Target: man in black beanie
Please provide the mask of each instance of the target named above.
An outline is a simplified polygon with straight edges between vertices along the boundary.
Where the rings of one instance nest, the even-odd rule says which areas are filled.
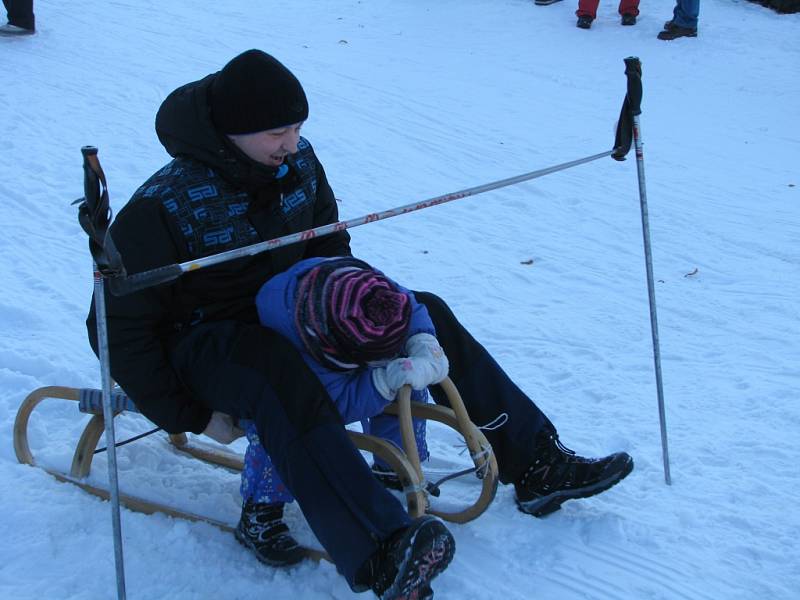
[[[338,232],[186,274],[179,280],[124,296],[106,295],[111,374],[145,416],[169,433],[203,433],[224,444],[239,438],[238,419],[252,420],[279,476],[300,506],[312,530],[354,591],[373,590],[380,598],[433,597],[429,582],[447,567],[456,549],[453,537],[440,521],[428,515],[412,521],[398,500],[381,485],[351,441],[328,394],[290,342],[259,324],[254,299],[263,282],[306,257],[350,256],[349,233]],[[285,66],[263,51],[249,50],[231,60],[221,71],[176,89],[162,104],[155,119],[158,138],[174,159],[149,178],[119,213],[109,230],[129,275],[176,263],[181,263],[338,221],[336,202],[326,175],[309,142],[298,134],[308,115],[308,103],[301,84]],[[566,500],[591,496],[613,486],[630,472],[634,463],[625,452],[598,459],[585,459],[562,447],[553,424],[507,376],[484,348],[462,327],[443,300],[430,293],[414,292],[416,299],[426,306],[450,365],[450,374],[474,422],[489,423],[505,412],[506,423],[485,433],[498,460],[500,481],[514,484],[519,509],[539,517],[554,511]],[[267,564],[285,567],[305,557],[283,522],[283,504],[245,503],[236,536]],[[97,352],[94,301],[87,322],[91,344]],[[442,390],[430,389],[436,402],[448,404]]]
[[[312,529],[354,591],[373,590],[380,598],[400,598],[429,589],[430,581],[450,564],[455,541],[440,520],[427,516],[412,521],[399,501],[381,485],[350,440],[338,411],[320,382],[289,342],[259,324],[254,296],[266,279],[304,258],[350,255],[349,235],[344,231],[191,273],[176,282],[119,297],[106,293],[111,373],[144,415],[168,432],[204,433],[225,444],[242,435],[236,424],[240,418],[252,420],[282,479],[298,502]],[[156,132],[173,159],[143,184],[117,216],[109,231],[130,274],[214,254],[338,220],[336,203],[322,167],[308,141],[298,135],[309,111],[302,85],[286,67],[266,53],[252,49],[234,58],[219,72],[180,87],[167,97],[156,116]],[[236,536],[267,564],[284,567],[304,559],[304,554],[283,523],[283,506],[246,503]],[[87,321],[91,344],[97,350],[94,302]]]

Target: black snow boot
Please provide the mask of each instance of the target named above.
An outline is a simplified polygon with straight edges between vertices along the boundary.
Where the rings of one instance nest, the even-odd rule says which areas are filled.
[[[415,519],[408,528],[398,531],[387,540],[381,543],[378,550],[364,565],[357,576],[357,580],[367,582],[377,597],[383,600],[428,600],[434,598],[430,584],[433,579],[446,569],[454,556],[455,542],[449,531],[437,518],[427,515]]]
[[[284,503],[266,504],[257,504],[248,500],[243,507],[241,517],[235,532],[236,539],[246,547],[254,552],[259,561],[273,567],[283,567],[295,564],[303,560],[306,556],[304,550],[290,534],[286,525],[283,521]]]
[[[621,24],[624,26],[632,26],[636,24],[637,20],[637,16],[629,13],[627,13],[622,15],[621,20]]]
[[[626,477],[633,470],[633,459],[626,453],[622,452],[601,458],[585,458],[577,455],[561,443],[555,430],[551,427],[546,426],[536,438],[536,459],[515,484],[517,505],[521,511],[538,517],[547,515],[559,509],[562,503],[568,500],[593,496],[608,489]]]
[[[578,17],[576,25],[578,28],[587,29],[591,28],[592,23],[594,19],[588,15],[582,15]]]

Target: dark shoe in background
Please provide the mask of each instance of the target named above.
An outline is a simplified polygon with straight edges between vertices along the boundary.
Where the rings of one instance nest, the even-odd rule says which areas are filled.
[[[422,516],[412,522],[408,528],[397,532],[379,546],[378,550],[362,567],[356,579],[367,582],[378,598],[382,600],[423,600],[433,598],[433,592],[430,586],[431,581],[447,568],[454,555],[455,549],[455,542],[449,531],[437,518],[430,516]]]
[[[18,36],[33,35],[35,32],[35,30],[16,26],[9,23],[0,26],[0,36]]]
[[[579,28],[583,29],[587,29],[591,28],[591,26],[593,19],[591,16],[586,15],[582,15],[578,17],[576,25]]]
[[[669,26],[665,23],[665,29],[658,34],[656,38],[663,40],[673,40],[682,37],[697,37],[697,28],[687,28],[676,25],[672,21],[668,22]]]
[[[520,510],[538,517],[547,515],[559,509],[564,502],[573,499],[589,497],[607,490],[626,477],[633,470],[633,460],[627,453],[621,452],[601,458],[586,458],[579,456],[561,444],[554,429],[548,427],[537,436],[536,447],[536,460],[515,484],[517,504]]]
[[[235,532],[236,539],[246,547],[253,551],[259,561],[273,567],[286,567],[297,563],[306,558],[306,552],[290,534],[287,526],[283,521],[284,503],[266,504],[257,504],[248,500],[243,507],[241,517]]]
[[[624,26],[631,26],[636,24],[637,20],[636,15],[630,14],[623,14],[621,18],[621,24]]]

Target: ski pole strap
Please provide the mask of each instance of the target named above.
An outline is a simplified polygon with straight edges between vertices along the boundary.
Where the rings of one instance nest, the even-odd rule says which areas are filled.
[[[109,288],[112,294],[116,296],[123,296],[134,292],[140,290],[172,281],[178,278],[185,272],[180,264],[172,264],[146,271],[125,276],[124,272],[108,278]]]
[[[108,228],[111,221],[111,212],[109,204],[109,198],[105,175],[97,157],[97,148],[92,146],[83,146],[81,150],[83,157],[84,183],[84,198],[75,201],[79,203],[79,222],[82,227],[89,237],[89,243],[90,251],[100,273],[107,277],[124,276],[125,272],[121,257],[108,233]]]
[[[631,115],[636,116],[641,114],[642,86],[641,77],[642,74],[641,63],[638,57],[629,57],[624,60],[626,67],[625,73],[627,78],[627,98],[630,104],[629,108]]]
[[[612,158],[619,161],[623,161],[631,148],[633,140],[633,117],[641,114],[642,87],[641,76],[641,61],[636,57],[629,57],[624,60],[626,66],[625,73],[627,80],[627,90],[618,121]]]

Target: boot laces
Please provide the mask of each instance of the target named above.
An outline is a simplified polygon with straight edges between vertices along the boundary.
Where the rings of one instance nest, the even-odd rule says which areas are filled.
[[[555,434],[550,436],[550,438],[554,443],[557,448],[562,452],[568,455],[572,456],[576,456],[576,452],[573,450],[565,446],[560,440],[557,434]]]
[[[566,466],[589,461],[577,455],[575,451],[567,447],[561,442],[557,433],[549,432],[540,439],[537,445],[537,455],[534,461],[523,474],[518,484],[524,488],[534,481],[538,481],[535,486],[544,492],[560,485],[569,484],[574,475],[570,469],[565,469]]]

